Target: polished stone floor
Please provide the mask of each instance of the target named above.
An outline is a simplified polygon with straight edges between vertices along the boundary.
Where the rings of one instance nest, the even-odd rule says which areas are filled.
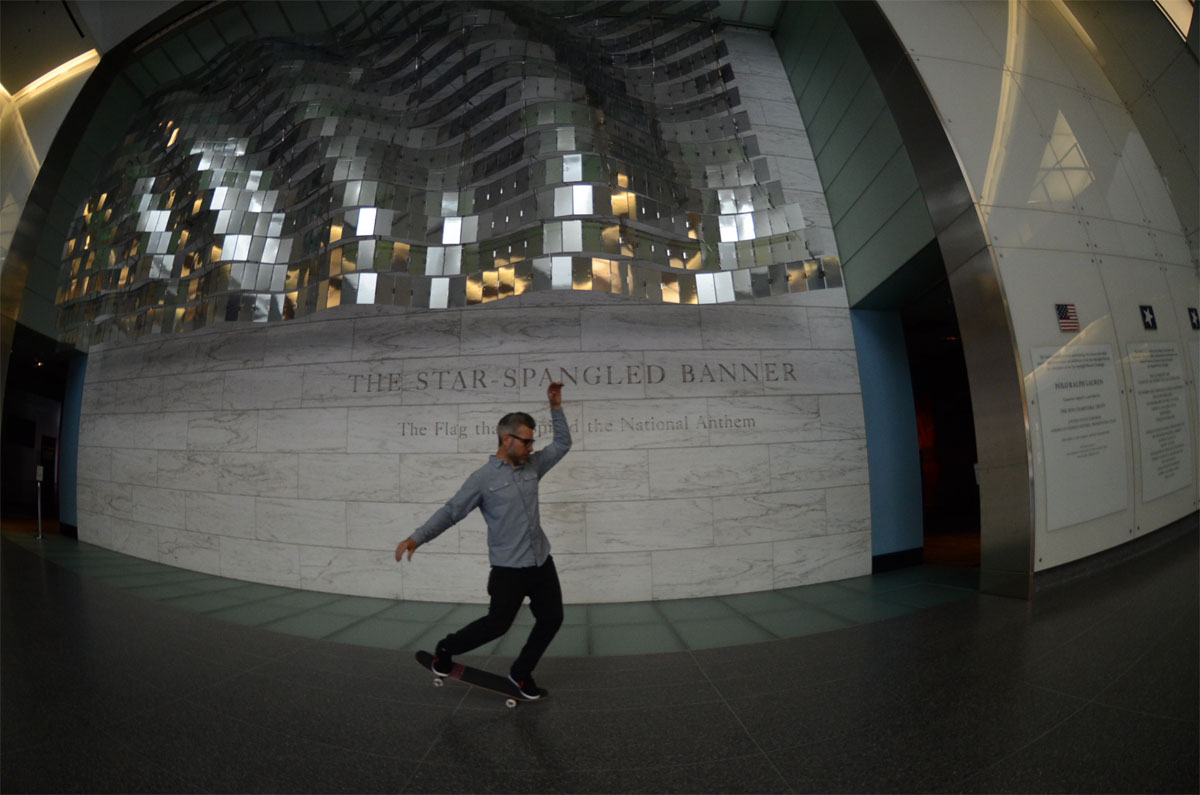
[[[406,613],[403,605],[271,590],[216,578],[198,579],[61,538],[5,534],[0,554],[0,792],[1196,792],[1200,786],[1200,577],[1195,515],[1186,533],[1117,567],[1048,589],[1031,603],[979,594],[968,587],[969,571],[927,567],[758,597],[575,609],[571,636],[551,651],[536,673],[552,698],[508,711],[497,696],[453,683],[435,689],[407,651],[476,606],[421,607],[431,613]],[[502,672],[512,654],[506,640],[469,661]],[[196,597],[226,591],[233,602]]]
[[[790,638],[863,624],[974,596],[978,578],[977,568],[919,566],[882,574],[817,585],[721,597],[620,604],[566,605],[563,627],[547,652],[552,656],[603,656],[695,650]],[[35,526],[7,533],[8,540],[87,578],[172,607],[225,621],[308,638],[400,650],[431,649],[436,641],[484,614],[485,605],[395,601],[388,599],[337,595],[245,582],[167,566],[46,533],[38,541]],[[517,625],[526,627],[477,650],[477,654],[516,657],[534,620],[526,607],[518,616]],[[479,596],[486,599],[482,581]]]

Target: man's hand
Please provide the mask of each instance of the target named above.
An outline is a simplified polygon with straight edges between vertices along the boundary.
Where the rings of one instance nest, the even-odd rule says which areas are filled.
[[[407,538],[398,545],[395,551],[394,556],[396,561],[399,563],[407,550],[407,559],[411,562],[412,554],[418,547],[417,543],[410,538]]]
[[[553,382],[548,386],[547,394],[551,410],[562,409],[562,394],[563,382]]]

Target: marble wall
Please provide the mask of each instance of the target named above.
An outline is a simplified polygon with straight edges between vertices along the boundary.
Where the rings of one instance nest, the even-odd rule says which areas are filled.
[[[542,515],[569,603],[636,601],[767,590],[866,574],[871,565],[868,471],[860,384],[845,290],[832,286],[722,304],[662,305],[566,285],[564,290],[532,291],[489,303],[439,310],[352,304],[281,323],[222,323],[193,332],[91,348],[82,409],[78,520],[81,540],[188,569],[310,590],[432,601],[483,602],[487,565],[485,525],[477,512],[399,565],[392,558],[394,547],[444,502],[496,447],[494,424],[506,411],[525,410],[537,417],[542,444],[550,436],[545,391],[549,379],[565,381],[564,399],[575,447],[542,483]],[[836,245],[804,130],[771,38],[757,31],[726,31],[736,83],[762,154],[786,201],[802,207],[809,256],[836,259]]]
[[[487,564],[485,525],[477,512],[399,565],[392,549],[457,490],[463,479],[496,449],[494,423],[508,410],[527,410],[539,420],[543,443],[549,435],[546,383],[561,379],[575,448],[542,483],[542,512],[569,603],[635,601],[766,590],[859,575],[870,571],[868,471],[861,393],[845,291],[833,285],[722,304],[661,305],[566,285],[483,304],[439,310],[352,304],[281,323],[220,323],[196,331],[93,346],[89,356],[82,409],[78,515],[80,538],[121,552],[222,576],[321,591],[432,601],[483,601]],[[803,126],[769,35],[730,30],[729,60],[761,154],[787,203],[801,206],[809,257],[838,257]]]
[[[755,302],[715,306],[647,306],[590,293],[533,294],[495,304],[438,312],[369,307],[267,327],[228,327],[178,338],[92,351],[89,360],[81,428],[79,522],[81,540],[188,569],[298,588],[418,600],[482,601],[487,568],[485,529],[478,512],[417,552],[412,562],[394,563],[393,547],[433,512],[496,447],[494,424],[508,410],[528,410],[538,421],[542,443],[549,439],[546,381],[561,380],[575,448],[542,483],[543,517],[569,602],[633,601],[757,591],[856,576],[870,572],[868,476],[861,394],[844,291],[822,290]]]

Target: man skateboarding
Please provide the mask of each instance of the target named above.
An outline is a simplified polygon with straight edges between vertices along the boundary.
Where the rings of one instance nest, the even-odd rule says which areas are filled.
[[[512,624],[526,596],[536,622],[525,645],[510,669],[510,678],[525,699],[538,699],[545,693],[535,684],[531,674],[563,622],[562,594],[548,539],[540,524],[538,489],[540,479],[571,449],[571,436],[562,408],[562,383],[554,382],[547,388],[554,438],[549,446],[533,453],[535,420],[523,411],[506,414],[497,425],[499,449],[487,462],[469,476],[456,494],[395,549],[395,560],[411,559],[414,551],[479,508],[487,524],[490,573],[487,588],[490,599],[488,614],[438,642],[430,669],[439,676],[449,676],[453,669],[452,656],[468,652],[503,635]]]

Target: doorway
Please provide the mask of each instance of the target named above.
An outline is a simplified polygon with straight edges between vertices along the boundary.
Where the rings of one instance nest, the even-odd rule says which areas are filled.
[[[0,512],[7,526],[21,519],[31,527],[38,515],[39,501],[43,522],[58,526],[63,403],[68,377],[69,353],[59,349],[55,341],[20,324],[16,324],[4,387],[2,418],[0,422],[0,472],[3,476]]]
[[[901,312],[912,383],[920,454],[924,535],[923,563],[961,567],[980,566],[980,515],[979,490],[974,476],[977,453],[970,392],[960,333],[948,282],[943,280],[918,299],[907,302]]]

